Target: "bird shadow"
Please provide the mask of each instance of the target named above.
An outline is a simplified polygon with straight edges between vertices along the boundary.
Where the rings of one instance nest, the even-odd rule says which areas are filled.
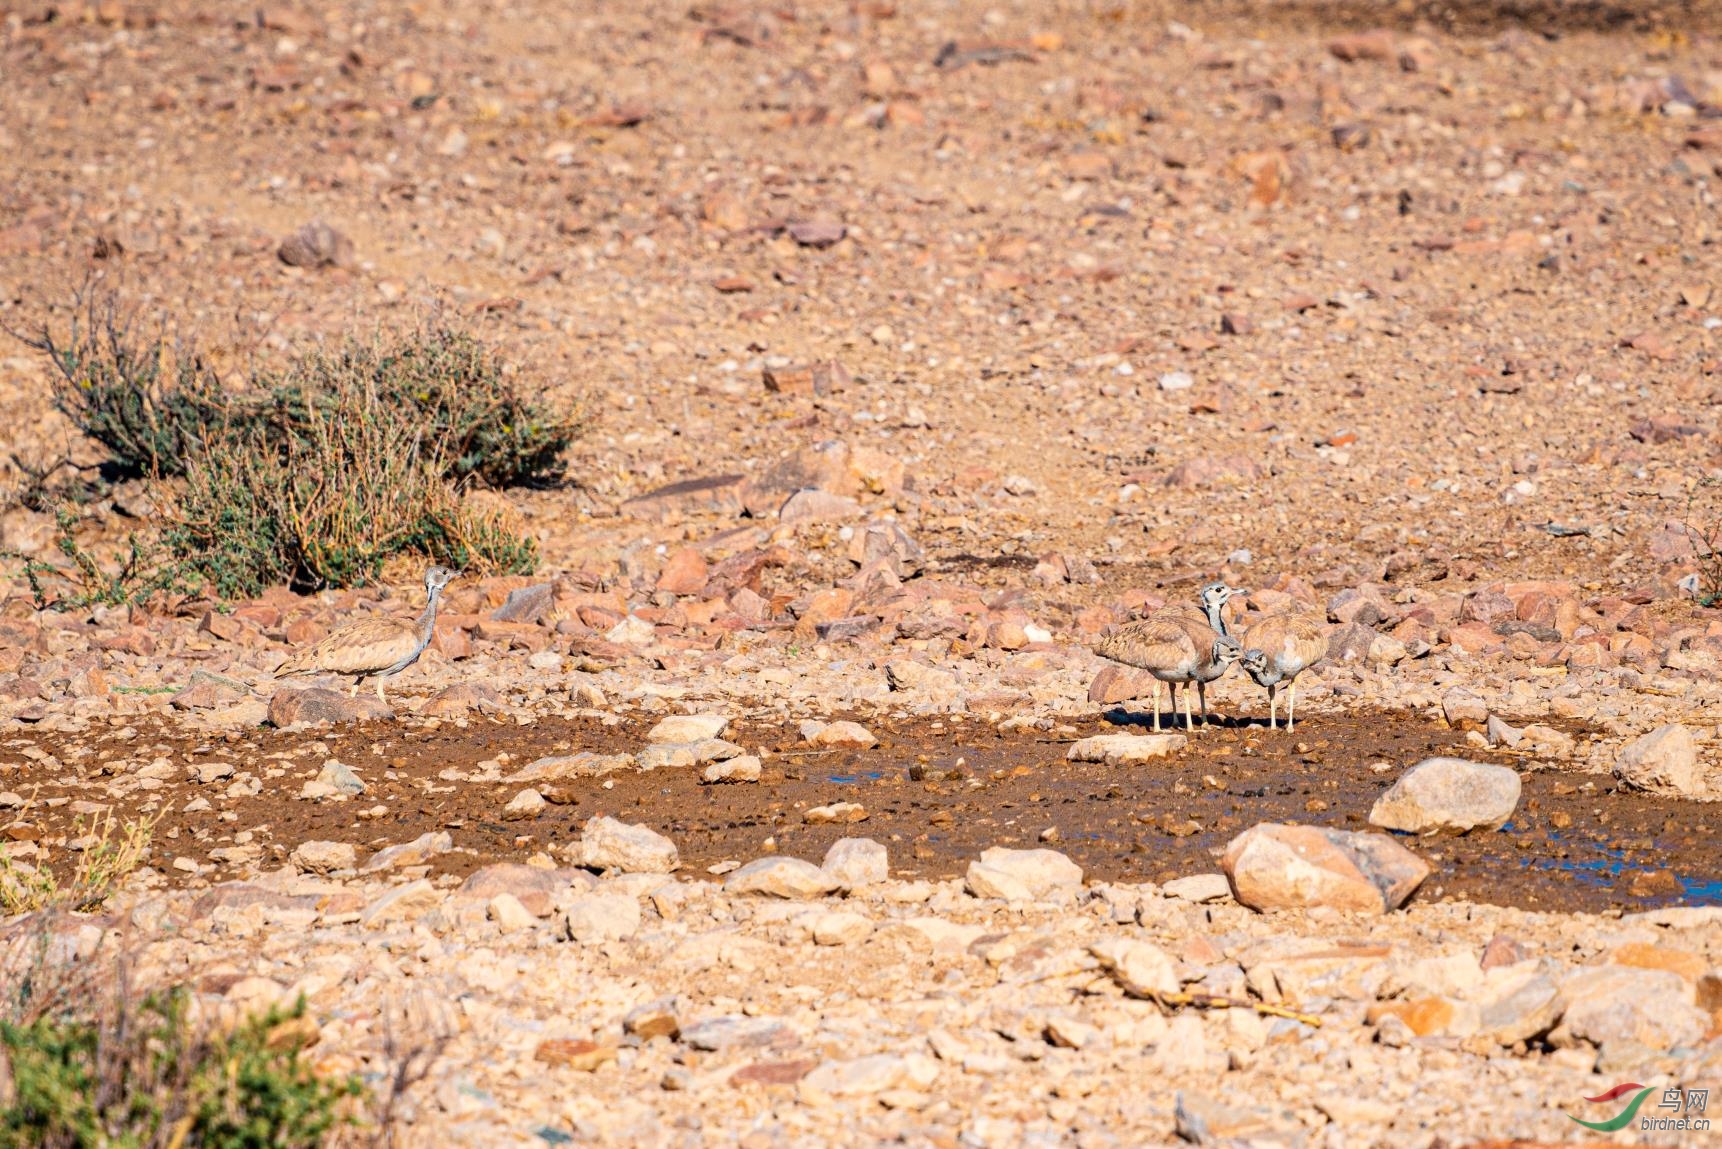
[[[1102,712],[1101,719],[1113,726],[1145,728],[1152,731],[1154,727],[1154,713],[1130,710],[1119,705]],[[1205,726],[1221,728],[1247,728],[1253,725],[1266,726],[1265,721],[1247,717],[1238,717],[1214,714],[1205,723],[1198,714],[1196,730]],[[1183,731],[1183,711],[1174,712],[1162,711],[1159,723],[1161,732]]]

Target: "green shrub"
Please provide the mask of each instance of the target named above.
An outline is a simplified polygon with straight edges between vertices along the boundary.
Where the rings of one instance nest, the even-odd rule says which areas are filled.
[[[133,1000],[123,980],[114,991],[114,1005],[97,1020],[62,1012],[43,1013],[26,1022],[0,1020],[0,1050],[10,1064],[10,1103],[0,1110],[0,1149],[311,1149],[322,1144],[364,1089],[356,1076],[324,1081],[300,1057],[294,1022],[304,1015],[303,999],[290,1011],[249,1018],[228,1034],[194,1025],[187,1016],[188,993],[182,988]]]

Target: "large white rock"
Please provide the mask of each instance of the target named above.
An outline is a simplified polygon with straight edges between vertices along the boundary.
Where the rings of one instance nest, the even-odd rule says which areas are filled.
[[[1710,1017],[1697,1006],[1694,986],[1672,971],[1612,965],[1583,968],[1561,981],[1560,993],[1567,1003],[1561,1020],[1550,1036],[1551,1043],[1560,1046],[1585,1042],[1599,1047],[1611,1042],[1631,1043],[1659,1050],[1698,1044],[1709,1027]]]
[[[673,842],[645,826],[626,824],[607,816],[596,816],[586,822],[576,854],[579,865],[595,869],[612,869],[627,873],[670,873],[679,866],[679,854]]]
[[[1411,767],[1375,802],[1368,819],[1370,825],[1413,833],[1464,832],[1478,828],[1497,829],[1512,817],[1521,794],[1521,783],[1518,774],[1510,768],[1456,758],[1438,757],[1424,760]]]
[[[311,840],[300,843],[289,856],[290,861],[301,873],[328,874],[337,871],[352,870],[356,864],[356,850],[353,844],[340,842]]]
[[[1621,752],[1614,768],[1615,775],[1628,785],[1641,790],[1687,797],[1701,796],[1709,787],[1700,769],[1696,745],[1688,727],[1671,723],[1637,739]]]
[[[1430,873],[1429,865],[1384,834],[1349,832],[1310,826],[1262,823],[1244,832],[1230,842],[1221,860],[1237,901],[1253,909],[1329,907],[1363,913],[1380,914],[1401,905]]]
[[[569,939],[584,944],[630,938],[639,928],[643,916],[636,898],[619,894],[595,893],[575,898],[568,905],[564,919]]]
[[[1081,739],[1071,744],[1066,755],[1068,761],[1101,762],[1110,765],[1122,765],[1166,757],[1186,746],[1188,739],[1184,734],[1161,733],[1144,735],[1118,734],[1097,735]]]
[[[839,888],[837,880],[819,867],[805,860],[789,857],[768,857],[755,860],[733,871],[724,882],[725,891],[732,894],[754,893],[792,899],[818,898]]]
[[[1072,896],[1081,890],[1082,869],[1062,853],[1047,849],[1017,850],[994,846],[984,851],[979,860],[971,863],[966,874],[967,888],[977,897],[1000,898],[1009,901],[1023,901]]]
[[[1126,992],[1139,997],[1152,997],[1179,992],[1181,985],[1172,958],[1157,946],[1149,942],[1119,937],[1112,937],[1091,946],[1090,951]]]
[[[833,843],[826,853],[821,868],[838,884],[838,888],[848,890],[885,881],[889,879],[888,851],[886,846],[870,838],[842,838]]]
[[[719,738],[727,726],[728,718],[722,715],[710,714],[676,715],[662,719],[648,733],[647,738],[650,743],[696,743]]]

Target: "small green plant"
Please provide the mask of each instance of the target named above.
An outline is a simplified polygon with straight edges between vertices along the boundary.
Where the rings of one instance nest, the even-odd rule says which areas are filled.
[[[1722,478],[1703,476],[1698,479],[1689,491],[1682,526],[1692,547],[1697,568],[1695,574],[1695,597],[1703,606],[1713,606],[1722,601]]]
[[[0,846],[0,914],[7,915],[53,909],[88,911],[98,908],[120,882],[136,870],[146,856],[158,815],[117,821],[111,807],[85,822],[81,816],[74,822],[73,837],[83,840],[83,848],[71,879],[63,887],[48,867],[26,867],[14,859]]]
[[[304,999],[291,1010],[250,1017],[228,1034],[194,1024],[188,1016],[189,993],[182,987],[134,998],[123,978],[102,1017],[91,1019],[58,1010],[43,1013],[26,1024],[0,1020],[0,1044],[10,1064],[12,1102],[0,1111],[0,1149],[306,1149],[317,1147],[347,1116],[364,1087],[355,1076],[321,1079],[300,1056]]]

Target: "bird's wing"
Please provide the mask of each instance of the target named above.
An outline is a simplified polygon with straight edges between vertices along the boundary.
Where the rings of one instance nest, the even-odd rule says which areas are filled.
[[[1094,651],[1102,657],[1144,669],[1175,664],[1196,656],[1195,644],[1188,630],[1179,620],[1152,618],[1120,625],[1102,637]]]
[[[278,671],[277,675],[317,671],[356,675],[373,673],[394,665],[412,654],[417,645],[417,637],[412,624],[391,618],[368,618],[349,623],[337,628],[312,647],[289,658]]]

